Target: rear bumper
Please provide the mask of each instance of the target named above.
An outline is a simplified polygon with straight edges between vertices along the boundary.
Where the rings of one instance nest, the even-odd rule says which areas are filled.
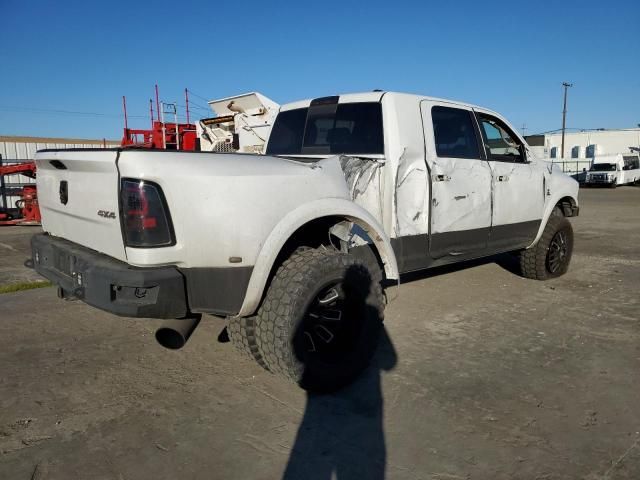
[[[171,319],[184,317],[192,313],[207,313],[224,316],[237,314],[242,306],[253,269],[251,266],[206,268],[179,268],[174,266],[156,267],[136,267],[64,239],[44,234],[33,236],[31,241],[33,266],[38,273],[60,287],[65,297],[75,297],[95,307],[121,316]]]
[[[37,272],[61,288],[65,296],[78,298],[95,307],[122,316],[156,318],[180,318],[189,314],[185,278],[176,267],[137,268],[63,239],[44,234],[34,236],[31,241],[33,265]]]

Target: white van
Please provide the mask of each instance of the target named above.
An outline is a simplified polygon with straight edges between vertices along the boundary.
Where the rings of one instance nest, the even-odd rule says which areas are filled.
[[[614,188],[619,185],[640,183],[640,155],[635,154],[622,154],[606,155],[600,156],[595,159],[586,175],[585,182],[586,185],[607,185]]]

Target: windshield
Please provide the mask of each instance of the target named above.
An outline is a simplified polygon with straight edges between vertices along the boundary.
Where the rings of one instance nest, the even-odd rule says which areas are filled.
[[[308,108],[303,108],[285,111],[278,114],[270,136],[266,151],[267,155],[291,155],[378,154],[384,154],[384,147],[382,121],[382,109],[380,103],[353,103],[312,105]]]
[[[602,163],[600,164],[595,164],[591,166],[590,171],[616,171],[616,164],[606,163]]]

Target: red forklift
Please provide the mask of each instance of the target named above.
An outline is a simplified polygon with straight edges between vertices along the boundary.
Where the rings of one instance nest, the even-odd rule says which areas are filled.
[[[32,161],[26,161],[9,165],[3,165],[1,155],[0,157],[0,226],[13,225],[40,225],[41,221],[41,217],[38,204],[37,193],[35,184],[9,183],[5,182],[4,176],[20,174],[28,177],[34,179],[36,175],[36,164]],[[14,205],[9,205],[8,197],[19,197]]]

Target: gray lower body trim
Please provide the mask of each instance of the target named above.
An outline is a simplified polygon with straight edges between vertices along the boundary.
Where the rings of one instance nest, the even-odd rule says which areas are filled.
[[[542,220],[530,221],[504,225],[498,225],[492,227],[489,235],[487,247],[490,249],[499,249],[514,250],[527,247],[531,244],[537,235]]]
[[[470,253],[485,250],[487,247],[487,242],[491,231],[491,227],[482,228],[462,231],[446,232],[431,235],[431,239],[429,252],[431,257],[435,259],[450,255],[455,256],[463,256]]]
[[[524,222],[462,231],[440,233],[431,235],[425,234],[395,238],[390,239],[397,259],[400,272],[404,273],[458,262],[525,248],[531,244],[537,235],[541,220]]]
[[[244,300],[253,269],[252,265],[244,267],[208,268],[198,268],[180,269],[186,280],[189,308],[194,312],[221,315],[234,315],[239,312]]]
[[[397,261],[400,273],[404,273],[412,271],[424,269],[430,267],[434,260],[428,255],[429,247],[429,234],[421,234],[419,235],[407,236],[395,238],[391,238],[391,242]]]

